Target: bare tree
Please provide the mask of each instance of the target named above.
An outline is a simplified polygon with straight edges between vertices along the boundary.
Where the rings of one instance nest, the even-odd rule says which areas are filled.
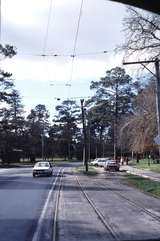
[[[121,146],[122,148],[126,147],[131,150],[135,152],[139,152],[143,153],[147,151],[151,151],[156,148],[153,140],[156,135],[157,131],[156,124],[156,107],[155,86],[154,81],[151,81],[144,89],[140,91],[135,100],[135,103],[134,114],[125,118],[121,127],[120,134],[119,132]]]
[[[125,43],[117,49],[125,50],[126,56],[129,56],[134,53],[147,54],[150,58],[154,58],[159,56],[160,54],[160,15],[137,9],[132,7],[128,7],[127,10],[128,16],[126,16],[123,20],[124,29],[123,30],[125,33]]]

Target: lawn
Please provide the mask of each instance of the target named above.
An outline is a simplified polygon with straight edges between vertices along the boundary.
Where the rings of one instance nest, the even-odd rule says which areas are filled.
[[[148,194],[152,195],[156,197],[160,197],[160,182],[154,181],[149,179],[134,175],[130,174],[126,174],[125,178],[125,183],[126,183],[131,186],[135,187]]]
[[[133,163],[137,168],[141,169],[145,169],[150,170],[155,172],[159,172],[160,174],[160,164],[155,163],[155,161],[151,159],[141,159],[137,164],[135,160]]]

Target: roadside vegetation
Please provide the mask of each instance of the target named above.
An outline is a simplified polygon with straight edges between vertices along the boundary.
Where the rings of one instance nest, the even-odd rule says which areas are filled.
[[[159,159],[157,160],[155,160],[147,158],[145,159],[140,159],[138,164],[136,160],[131,161],[130,164],[135,166],[135,167],[140,169],[149,170],[160,173],[160,163]]]
[[[126,174],[125,176],[126,180],[125,178],[125,183],[126,183],[131,186],[135,187],[146,193],[154,196],[160,198],[160,182],[154,181],[149,179],[134,175],[130,174]]]

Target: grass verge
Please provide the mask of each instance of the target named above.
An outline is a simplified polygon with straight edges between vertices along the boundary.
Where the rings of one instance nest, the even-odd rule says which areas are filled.
[[[77,173],[83,174],[89,176],[93,176],[98,174],[98,172],[94,167],[90,166],[88,166],[88,172],[85,171],[85,167],[83,166],[79,166],[81,167],[78,167],[75,169]]]
[[[140,163],[136,163],[136,160],[135,160],[131,163],[136,166],[136,168],[142,169],[145,170],[147,170],[145,169],[149,170],[159,173],[160,173],[160,163],[156,163],[156,160],[150,159],[142,159],[138,162]]]
[[[126,176],[125,183],[126,183],[131,186],[135,187],[146,193],[156,197],[159,197],[160,199],[160,182],[157,182],[149,179],[134,175],[130,174],[126,174],[125,178]]]

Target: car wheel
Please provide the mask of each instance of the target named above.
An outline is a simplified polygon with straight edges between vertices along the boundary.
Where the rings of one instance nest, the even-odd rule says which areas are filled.
[[[35,177],[37,175],[33,173],[33,177]]]

